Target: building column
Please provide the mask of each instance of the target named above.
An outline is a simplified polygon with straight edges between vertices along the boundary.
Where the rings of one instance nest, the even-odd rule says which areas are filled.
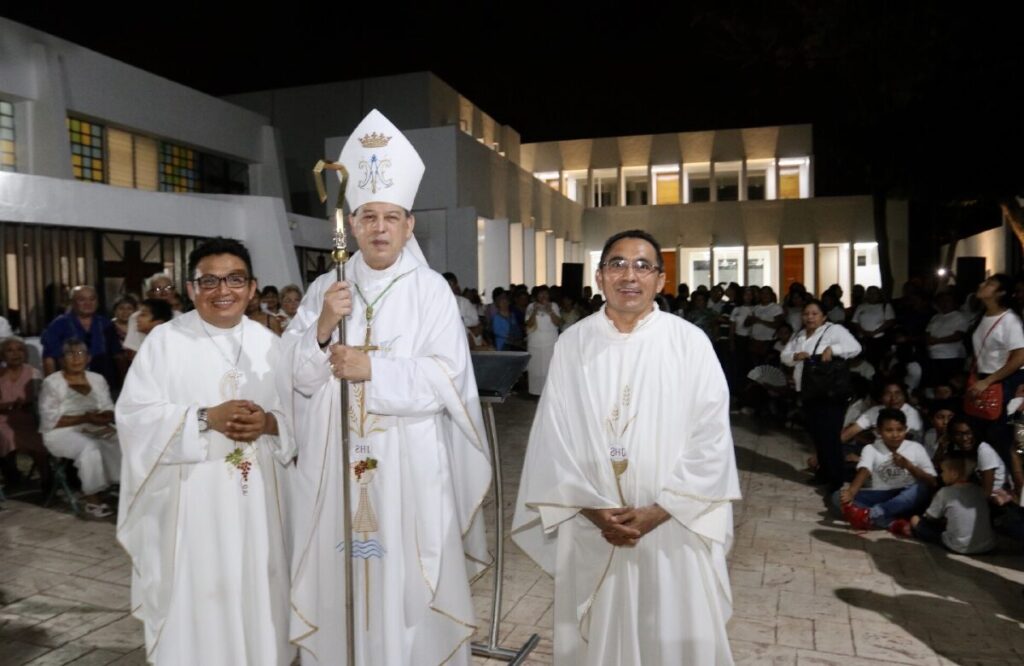
[[[567,196],[567,186],[565,181],[564,170],[560,168],[558,172],[559,176],[559,192],[563,197]]]
[[[820,278],[819,255],[819,244],[816,240],[812,245],[812,251],[813,255],[812,260],[812,285],[808,285],[807,288],[814,298],[818,298],[820,295],[820,289],[819,284]]]
[[[653,166],[648,158],[647,172],[648,180],[648,191],[647,196],[648,198],[647,205],[656,205],[655,192],[655,175],[653,171]]]
[[[617,192],[617,197],[615,201],[613,201],[613,205],[622,206],[626,205],[625,188],[625,179],[622,165],[620,164],[617,168],[616,172]]]
[[[681,204],[686,202],[688,198],[685,192],[685,177],[682,160],[680,160],[679,165],[678,177],[679,197],[679,203]]]
[[[780,182],[781,184],[780,175],[779,157],[773,158],[774,162],[774,181],[775,199],[781,199]]]
[[[748,201],[747,182],[747,160],[745,156],[742,160],[739,174],[738,185],[738,201]]]
[[[717,188],[715,166],[713,158],[709,163],[709,201],[713,202],[717,202]]]
[[[587,171],[587,181],[588,201],[583,202],[584,208],[589,208],[596,207],[596,194],[594,190],[594,175],[592,166],[588,166]]]

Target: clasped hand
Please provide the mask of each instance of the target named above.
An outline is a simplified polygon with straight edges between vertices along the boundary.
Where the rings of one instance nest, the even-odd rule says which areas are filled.
[[[273,435],[276,428],[276,421],[272,415],[268,415],[262,407],[250,400],[232,400],[208,409],[207,416],[209,427],[223,434],[231,440],[242,442],[252,442],[265,433]]]
[[[626,507],[606,509],[584,509],[580,512],[600,529],[603,536],[608,543],[614,546],[634,546],[641,538],[671,517],[666,511],[656,504],[644,507]]]

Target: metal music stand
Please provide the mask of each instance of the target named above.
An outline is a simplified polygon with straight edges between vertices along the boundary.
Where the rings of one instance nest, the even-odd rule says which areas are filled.
[[[504,660],[514,665],[520,664],[539,642],[540,637],[534,633],[518,650],[500,647],[498,641],[501,610],[504,557],[504,525],[502,477],[493,405],[504,402],[515,384],[527,367],[530,355],[525,352],[473,352],[471,356],[481,404],[484,409],[485,427],[490,446],[495,494],[496,537],[494,578],[491,622],[487,644],[472,642],[472,651],[474,655]]]

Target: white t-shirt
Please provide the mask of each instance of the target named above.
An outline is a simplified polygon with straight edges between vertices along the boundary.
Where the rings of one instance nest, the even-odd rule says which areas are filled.
[[[844,323],[846,318],[846,314],[845,309],[841,306],[837,305],[831,310],[829,312],[827,316],[828,320],[834,323]]]
[[[990,524],[990,513],[987,499],[979,487],[972,483],[959,483],[939,489],[925,513],[929,517],[935,519],[946,518],[946,527],[941,537],[944,545],[952,551],[963,554],[981,553],[992,549],[995,545],[995,539]]]
[[[753,315],[757,318],[763,320],[773,320],[780,315],[785,314],[782,306],[777,303],[771,303],[766,305],[757,305],[753,307]],[[763,341],[773,340],[775,333],[775,329],[761,323],[757,323],[752,326],[751,337],[756,340]]]
[[[799,331],[803,328],[802,315],[803,308],[795,307],[786,308],[786,321],[795,333]]]
[[[934,457],[938,447],[938,431],[934,428],[930,428],[925,432],[922,444],[930,457]]]
[[[970,325],[967,319],[958,309],[944,314],[940,313],[933,316],[926,327],[926,331],[929,336],[939,338],[947,337],[957,332],[965,333]],[[960,342],[944,343],[932,345],[928,345],[929,357],[933,359],[953,359],[966,357],[966,350],[961,340]]]
[[[480,318],[476,307],[466,297],[459,295],[455,295],[455,297],[460,315],[464,325],[467,329],[480,324]]]
[[[1011,351],[1024,348],[1024,328],[1021,321],[1015,313],[1009,310],[1002,314],[983,317],[973,334],[972,339],[977,360],[977,371],[984,374],[988,374],[998,371],[1007,361]]]
[[[871,473],[871,490],[887,490],[904,488],[916,483],[915,477],[907,470],[894,464],[892,453],[880,439],[874,443],[865,446],[862,451],[858,468],[868,469]],[[935,470],[932,462],[922,445],[914,441],[904,440],[896,451],[915,466],[929,474],[935,475]]]
[[[875,304],[863,303],[858,306],[853,315],[851,321],[861,326],[862,329],[869,330],[874,330],[881,326],[884,322],[895,319],[894,311],[891,305],[887,303],[879,303]],[[874,338],[882,337],[883,333],[879,332],[873,335]]]
[[[742,337],[748,337],[751,333],[751,327],[745,325],[746,319],[754,313],[754,306],[746,305],[737,305],[729,315],[731,320],[735,325],[735,335]]]
[[[906,417],[907,422],[908,438],[912,433],[917,434],[923,433],[923,422],[918,411],[907,402],[900,409]],[[869,430],[876,427],[878,415],[883,408],[880,404],[866,410],[861,416],[857,418],[856,423],[864,430]]]
[[[1,316],[0,317],[0,340],[2,340],[13,335],[12,329],[7,319]]]
[[[995,475],[993,487],[993,493],[997,490],[1003,487],[1006,481],[1006,468],[1004,463],[999,455],[992,446],[983,441],[977,448],[977,462],[976,469],[978,473],[990,470],[995,470]]]

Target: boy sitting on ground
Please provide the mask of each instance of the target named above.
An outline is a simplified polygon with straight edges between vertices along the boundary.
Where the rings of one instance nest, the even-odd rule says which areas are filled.
[[[885,408],[879,411],[876,424],[879,439],[863,448],[855,477],[848,487],[836,491],[832,497],[832,506],[856,529],[866,530],[874,527],[887,528],[894,519],[911,517],[927,505],[930,490],[937,485],[934,466],[926,451],[919,443],[905,439],[907,431],[905,414],[898,409]],[[861,489],[870,478],[871,488]]]
[[[908,520],[897,519],[890,524],[890,531],[899,536],[913,536],[924,541],[941,544],[951,551],[962,554],[973,554],[986,552],[995,547],[995,538],[990,525],[989,503],[984,490],[973,481],[975,463],[970,454],[962,451],[952,451],[941,463],[941,475],[945,486],[938,491],[923,516],[914,515]]]

